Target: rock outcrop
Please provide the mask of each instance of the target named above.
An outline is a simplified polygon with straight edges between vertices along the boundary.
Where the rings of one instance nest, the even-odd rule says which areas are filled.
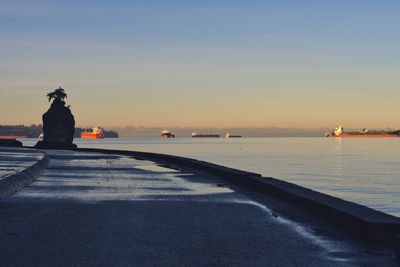
[[[42,117],[43,123],[43,135],[44,133],[43,141],[39,141],[35,146],[37,148],[62,149],[73,149],[77,146],[73,144],[73,140],[75,128],[75,120],[70,108],[65,106],[65,102],[63,100],[66,96],[64,91],[61,87],[53,92],[48,94],[49,100],[55,98],[49,109]]]

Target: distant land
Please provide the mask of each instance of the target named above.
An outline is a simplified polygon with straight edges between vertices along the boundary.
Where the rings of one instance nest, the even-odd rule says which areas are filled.
[[[203,133],[221,134],[222,137],[227,133],[241,135],[244,137],[323,137],[326,132],[331,132],[332,128],[305,129],[291,128],[266,127],[264,128],[215,128],[197,127],[199,128],[191,127],[156,127],[134,126],[128,127],[114,127],[113,130],[118,132],[120,137],[125,138],[160,138],[160,130],[166,129],[175,133],[177,138],[182,137],[191,137],[192,132]]]
[[[5,136],[9,135],[14,136],[26,136],[34,138],[37,138],[42,132],[42,125],[40,124],[33,124],[28,126],[22,125],[0,125],[0,136]],[[115,138],[119,137],[118,133],[116,131],[108,130],[104,130],[105,137],[111,138]],[[85,128],[76,127],[74,137],[80,137],[80,134]]]
[[[157,127],[135,126],[130,126],[126,127],[107,127],[104,129],[105,137],[110,138],[115,138],[119,137],[124,138],[159,138],[161,130],[166,129],[175,133],[177,137],[190,137],[193,132],[208,134],[220,134],[222,138],[226,133],[230,133],[234,135],[240,135],[244,137],[324,137],[326,132],[332,132],[333,128],[323,127],[325,128],[283,128],[279,127],[249,128],[240,128],[234,127],[230,128],[200,127]],[[31,125],[0,125],[0,136],[7,135],[23,136],[38,137],[42,130],[42,124],[33,124]],[[85,129],[90,129],[90,127],[75,127],[75,137],[80,137],[80,133]],[[353,131],[359,131],[360,129],[347,128],[346,130]]]
[[[333,128],[323,127],[325,128],[283,128],[279,127],[249,128],[234,128],[196,127],[157,127],[135,126],[130,126],[126,127],[109,127],[103,128],[105,133],[105,137],[112,138],[112,137],[131,138],[159,138],[161,130],[166,129],[175,133],[177,137],[190,137],[193,132],[208,134],[220,134],[222,138],[226,133],[230,133],[234,135],[240,135],[244,137],[324,137],[326,132],[332,132]],[[0,136],[7,135],[38,137],[42,130],[42,124],[33,124],[28,126],[24,125],[0,125]],[[75,137],[80,137],[80,133],[85,129],[90,129],[90,127],[75,127]],[[360,129],[347,128],[348,131],[359,131]]]
[[[109,127],[118,133],[121,138],[159,138],[161,130],[166,129],[175,133],[177,138],[182,137],[190,137],[193,132],[209,134],[220,134],[222,138],[227,132],[235,135],[240,135],[244,137],[324,137],[326,132],[332,132],[335,127],[311,128],[294,128],[272,127],[258,127],[241,128],[235,127],[229,128],[225,127],[221,128],[209,127],[157,127],[135,126],[131,126],[127,127]],[[346,128],[347,131],[359,131],[362,129],[354,128]],[[374,130],[373,128],[368,130]]]

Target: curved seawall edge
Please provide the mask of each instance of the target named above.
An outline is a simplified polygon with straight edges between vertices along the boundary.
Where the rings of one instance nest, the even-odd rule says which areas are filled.
[[[21,188],[30,184],[40,176],[42,172],[46,169],[49,164],[50,160],[46,153],[39,151],[36,153],[42,153],[44,156],[32,165],[27,167],[24,169],[14,174],[9,175],[5,177],[0,180],[0,198],[4,198],[16,192],[21,189]]]

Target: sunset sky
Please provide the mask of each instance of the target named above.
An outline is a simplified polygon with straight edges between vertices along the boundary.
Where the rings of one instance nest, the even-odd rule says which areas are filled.
[[[45,94],[61,85],[65,90],[78,126],[92,126],[99,125],[108,127],[136,125],[150,126],[211,127],[334,127],[339,124],[349,128],[364,127],[373,128],[400,127],[400,1],[372,1],[368,0],[318,1],[185,0],[101,1],[0,1],[0,124],[22,124],[41,123],[41,116],[49,107]]]

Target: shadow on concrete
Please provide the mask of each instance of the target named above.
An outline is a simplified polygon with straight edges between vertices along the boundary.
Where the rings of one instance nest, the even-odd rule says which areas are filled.
[[[50,156],[51,159],[64,160],[98,160],[105,159],[103,160],[117,159],[121,158],[121,156],[115,155],[75,155],[77,154],[69,155],[54,155],[54,154]]]
[[[141,173],[148,174],[167,173],[176,174],[176,171],[167,172],[165,171],[156,172],[158,171],[149,171],[132,167],[99,167],[77,166],[52,166],[48,168],[47,169],[47,170],[52,171],[52,170],[61,171],[76,172],[80,171],[97,172],[134,172],[139,174]]]
[[[233,203],[162,201],[110,201],[91,203],[74,202],[70,201],[38,202],[30,201],[11,203],[0,202],[0,216],[2,220],[0,232],[0,254],[3,266],[78,266],[243,266],[285,266],[331,266],[339,264],[323,254],[318,246],[295,234],[282,225],[266,220],[264,212],[255,206]]]
[[[60,184],[52,185],[38,185],[32,184],[29,188],[25,189],[30,192],[34,191],[43,192],[50,192],[53,194],[59,192],[63,192],[68,193],[72,192],[77,195],[84,194],[89,191],[95,191],[99,193],[106,191],[114,192],[117,190],[125,189],[129,189],[129,186],[123,186],[119,187],[113,186],[106,186],[104,182],[97,185],[58,185]],[[178,192],[189,192],[193,190],[187,188],[173,187],[131,187],[132,189],[137,190],[145,190],[150,192],[153,191]]]
[[[353,251],[345,249],[327,252],[310,240],[299,235],[283,224],[277,224],[273,216],[266,216],[264,211],[253,205],[229,202],[185,201],[104,201],[92,203],[59,200],[42,202],[29,200],[22,202],[0,202],[0,216],[2,220],[0,231],[0,256],[2,260],[2,266],[82,266],[319,266],[396,266],[387,261],[387,257],[376,255],[355,255]]]
[[[9,156],[0,156],[0,161],[27,161],[27,162],[31,161],[33,162],[38,160],[38,156],[33,156],[15,155],[11,155]]]
[[[71,180],[72,179],[79,179],[79,178],[87,180],[95,180],[100,178],[92,175],[93,174],[87,173],[78,172],[74,173],[68,172],[68,174],[52,173],[46,173],[42,175],[41,176],[37,181],[44,182],[53,182],[54,184],[54,180],[46,180],[50,178]],[[125,180],[138,181],[161,181],[166,182],[171,181],[171,179],[165,178],[159,178],[147,176],[143,177],[136,177],[132,178],[131,176],[126,176]],[[150,174],[148,173],[140,173],[143,174]],[[118,178],[121,179],[121,177]]]

